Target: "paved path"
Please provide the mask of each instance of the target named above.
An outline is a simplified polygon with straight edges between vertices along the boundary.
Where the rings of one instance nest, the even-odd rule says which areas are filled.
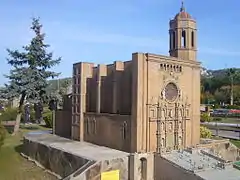
[[[225,123],[213,122],[205,122],[200,124],[206,125],[219,126],[219,127],[222,126],[236,127],[240,127],[240,124],[229,123]]]
[[[213,134],[213,135],[217,135],[221,137],[233,139],[240,140],[240,132],[231,131],[217,130],[219,131],[211,129],[210,129]]]
[[[0,123],[4,126],[14,126],[15,125],[15,121],[2,121],[2,123]]]

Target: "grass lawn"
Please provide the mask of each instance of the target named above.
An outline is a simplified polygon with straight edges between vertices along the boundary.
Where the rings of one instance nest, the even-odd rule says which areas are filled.
[[[8,133],[5,142],[0,151],[0,180],[54,180],[58,179],[56,178],[35,165],[33,162],[31,162],[24,158],[20,155],[22,144],[22,140],[24,133],[35,130],[45,129],[47,129],[39,126],[32,126],[32,128],[28,128],[22,127],[18,135],[12,136]]]
[[[238,140],[230,140],[231,142],[232,143],[239,148],[240,148],[240,141]]]
[[[236,146],[236,147],[240,148],[240,140],[236,140],[230,139],[230,142]],[[217,140],[221,140],[225,139],[225,138],[217,136],[212,136],[212,139]]]

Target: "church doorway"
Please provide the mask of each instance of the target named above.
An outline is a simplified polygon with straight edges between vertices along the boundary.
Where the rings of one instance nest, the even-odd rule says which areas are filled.
[[[147,159],[146,158],[142,158],[140,159],[141,165],[141,180],[147,180]]]

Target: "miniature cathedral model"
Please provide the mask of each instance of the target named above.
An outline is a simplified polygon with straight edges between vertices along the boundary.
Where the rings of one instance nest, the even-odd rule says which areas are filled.
[[[73,65],[73,81],[72,106],[72,138],[77,140],[89,142],[128,152],[159,152],[164,153],[176,149],[199,145],[200,136],[200,64],[197,60],[197,35],[196,22],[186,11],[182,3],[180,11],[170,22],[169,37],[170,41],[169,56],[159,55],[148,53],[133,53],[130,61],[116,61],[112,64],[105,65],[101,64],[96,66],[92,63],[80,62]]]

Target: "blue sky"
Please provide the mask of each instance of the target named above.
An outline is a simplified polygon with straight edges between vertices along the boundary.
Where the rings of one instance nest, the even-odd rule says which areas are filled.
[[[45,41],[51,45],[50,50],[54,52],[55,56],[62,56],[62,62],[55,70],[62,73],[61,77],[71,76],[72,72],[72,63],[82,61],[88,61],[96,63],[110,63],[116,60],[130,60],[132,52],[147,52],[168,55],[168,25],[170,19],[180,10],[181,0],[117,0],[49,0],[37,1],[1,0],[0,11],[0,19],[1,23],[0,34],[0,49],[1,69],[0,85],[7,81],[2,75],[8,73],[10,67],[6,64],[6,48],[15,49],[21,49],[22,46],[28,43],[33,35],[29,28],[31,21],[31,17],[39,16],[43,25],[43,29],[47,36]],[[198,30],[198,59],[206,68],[215,69],[229,67],[240,67],[240,51],[239,47],[240,35],[240,13],[239,11],[240,1],[236,0],[227,1],[225,0],[204,0],[200,1],[192,0],[185,0],[185,6],[187,11],[197,20]]]

